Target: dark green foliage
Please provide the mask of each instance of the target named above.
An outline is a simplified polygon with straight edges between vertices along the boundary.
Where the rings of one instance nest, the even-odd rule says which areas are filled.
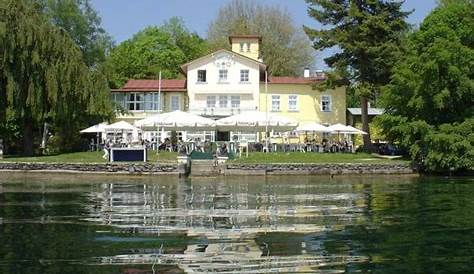
[[[308,13],[313,18],[326,27],[317,30],[305,27],[306,32],[312,41],[316,50],[322,50],[337,47],[334,54],[324,60],[333,69],[335,74],[342,79],[333,83],[335,85],[351,85],[352,91],[361,98],[363,130],[369,132],[367,109],[367,102],[378,94],[380,87],[389,81],[390,72],[393,65],[400,54],[402,35],[409,27],[405,20],[409,13],[401,10],[403,2],[397,1],[367,0],[305,0],[309,5]],[[368,150],[370,147],[370,135],[364,135],[364,145]]]
[[[85,62],[88,66],[92,66],[100,64],[104,62],[106,58],[106,54],[112,46],[112,39],[101,26],[101,19],[93,8],[89,0],[42,0],[45,14],[52,24],[65,30],[79,47],[83,53]]]
[[[388,114],[380,118],[385,134],[392,140],[399,142],[408,149],[413,160],[417,162],[422,168],[428,171],[452,171],[473,170],[474,140],[473,134],[474,96],[474,7],[471,1],[443,1],[443,3],[428,16],[421,25],[419,30],[409,36],[406,47],[407,51],[404,58],[400,60],[394,69],[390,84],[383,90],[382,99]]]
[[[52,25],[42,11],[42,7],[33,1],[25,0],[0,0],[0,54],[2,58],[0,64],[0,97],[5,110],[0,124],[7,125],[6,130],[2,132],[2,136],[11,142],[22,144],[24,154],[31,155],[34,151],[34,145],[40,139],[44,122],[50,124],[53,133],[63,141],[60,145],[60,149],[71,149],[74,145],[79,128],[84,126],[93,121],[99,121],[112,115],[109,92],[106,79],[100,67],[90,69],[85,62],[81,50],[64,30]],[[20,134],[21,139],[13,139]]]
[[[111,51],[108,65],[112,71],[112,87],[120,87],[129,79],[157,79],[160,70],[163,78],[177,78],[180,74],[180,65],[202,56],[206,54],[208,50],[206,41],[201,38],[196,34],[189,31],[181,20],[177,18],[173,18],[160,27],[154,26],[148,27],[134,35],[131,39],[124,41]]]

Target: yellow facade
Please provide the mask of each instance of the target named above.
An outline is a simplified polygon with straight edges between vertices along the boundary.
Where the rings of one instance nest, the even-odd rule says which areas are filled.
[[[325,124],[346,123],[346,103],[345,88],[341,87],[336,89],[323,92],[313,90],[310,84],[272,84],[268,83],[268,94],[265,94],[265,84],[260,85],[260,111],[266,111],[268,106],[269,112],[276,113],[283,116],[290,117],[301,123],[308,122],[317,122],[321,124]],[[322,111],[321,106],[321,98],[326,95],[331,97],[331,111]],[[278,111],[272,110],[272,95],[280,95],[280,110]],[[296,110],[291,110],[289,106],[289,95],[296,95],[297,97]]]
[[[231,43],[232,51],[240,54],[255,60],[258,60],[260,56],[259,55],[259,38],[251,37],[231,37]]]
[[[345,88],[341,87],[323,92],[313,90],[311,84],[268,84],[268,94],[265,93],[265,84],[260,84],[260,111],[266,111],[268,106],[269,112],[292,118],[296,120],[300,123],[311,122],[317,122],[321,124],[335,124],[337,123],[346,124],[346,103]],[[315,136],[303,134],[289,136],[281,136],[275,135],[271,137],[271,143],[302,143],[306,137],[311,139]],[[321,100],[322,96],[330,96],[331,100],[331,111],[322,111]],[[277,112],[272,105],[272,99],[273,95],[279,96],[279,109]],[[290,95],[297,97],[296,109],[290,107],[289,99]],[[321,136],[316,134],[315,139],[321,139]]]

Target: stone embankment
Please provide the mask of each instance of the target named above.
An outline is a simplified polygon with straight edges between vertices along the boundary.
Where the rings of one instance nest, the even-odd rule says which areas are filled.
[[[109,173],[132,174],[178,174],[176,164],[165,164],[143,163],[120,163],[116,164],[96,163],[27,163],[5,162],[0,162],[0,170],[32,171],[57,172],[66,172],[89,173]]]
[[[253,174],[257,175],[288,174],[311,175],[327,175],[350,174],[413,174],[417,171],[408,164],[398,164],[394,163],[382,164],[360,163],[354,164],[332,163],[330,164],[227,164],[224,169],[221,169],[221,173],[228,175],[248,175]]]
[[[416,170],[407,164],[397,163],[378,164],[372,163],[342,164],[333,163],[329,164],[240,164],[224,163],[216,165],[211,164],[207,167],[195,165],[194,170],[192,162],[190,168],[192,176],[214,176],[223,175],[227,176],[236,175],[281,175],[285,174],[290,175],[334,175],[357,174],[416,174]],[[100,163],[30,163],[0,162],[0,170],[22,171],[79,173],[136,174],[150,174],[157,175],[162,174],[187,175],[189,170],[186,164],[167,164],[145,163],[116,163],[112,164]]]

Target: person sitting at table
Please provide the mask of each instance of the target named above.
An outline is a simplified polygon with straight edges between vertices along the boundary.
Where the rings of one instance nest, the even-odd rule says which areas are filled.
[[[89,144],[89,149],[90,151],[94,151],[95,149],[95,145],[94,138],[91,138],[91,140]]]
[[[202,143],[200,138],[198,137],[197,136],[196,143],[196,151],[203,152],[202,147]]]

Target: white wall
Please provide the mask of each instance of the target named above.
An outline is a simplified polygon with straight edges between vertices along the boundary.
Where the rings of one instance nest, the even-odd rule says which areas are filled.
[[[249,109],[257,109],[259,105],[259,65],[256,63],[236,55],[225,52],[220,52],[214,56],[196,61],[188,66],[187,77],[187,86],[189,101],[189,109],[194,112],[198,109],[202,109],[206,108],[206,101],[207,95],[216,95],[217,104],[216,108],[218,108],[218,95],[241,95],[240,108],[244,110]],[[222,62],[224,62],[224,68],[228,70],[228,79],[226,83],[219,83],[219,72]],[[240,83],[240,69],[249,69],[249,83]],[[197,83],[198,70],[206,70],[206,77],[207,83]]]

